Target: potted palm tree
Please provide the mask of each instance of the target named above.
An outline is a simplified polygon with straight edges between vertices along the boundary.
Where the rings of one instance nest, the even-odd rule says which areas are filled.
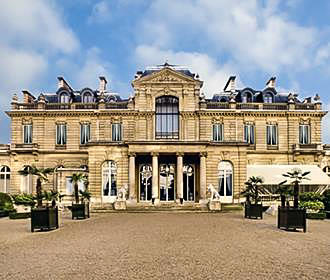
[[[71,212],[72,210],[72,219],[76,218],[77,219],[82,218],[80,219],[85,219],[90,217],[89,212],[89,206],[90,194],[88,191],[88,180],[86,176],[82,173],[73,173],[72,175],[71,182],[73,183],[74,187],[74,195],[75,203],[72,203]],[[80,193],[79,190],[78,183],[80,182],[84,182],[85,187],[84,191],[80,190]],[[81,194],[81,201],[79,201],[79,193]],[[89,202],[85,203],[85,201],[86,200]]]
[[[289,204],[284,206],[282,205],[278,207],[278,228],[292,229],[296,230],[297,228],[301,228],[306,233],[306,209],[299,208],[299,186],[302,180],[310,180],[306,177],[311,171],[304,172],[300,169],[294,169],[282,175],[290,180],[289,184],[294,186],[293,187],[294,203],[292,208]],[[280,183],[280,187],[288,181],[283,181],[285,182]]]
[[[257,176],[253,176],[249,178],[247,182],[245,182],[246,188],[241,194],[246,197],[245,208],[245,218],[263,218],[262,214],[263,210],[263,208],[262,203],[259,203],[260,201],[259,191],[263,182],[262,178]]]
[[[55,205],[49,206],[43,206],[42,201],[44,196],[42,190],[42,184],[48,181],[48,175],[54,172],[54,168],[38,168],[35,166],[31,166],[31,168],[20,170],[18,174],[25,176],[32,175],[37,177],[36,186],[36,192],[37,208],[31,208],[31,229],[32,233],[36,228],[42,230],[46,229],[50,230],[59,227],[58,220],[58,209]]]

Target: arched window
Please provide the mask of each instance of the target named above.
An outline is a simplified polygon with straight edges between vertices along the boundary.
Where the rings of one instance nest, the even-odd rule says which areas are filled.
[[[21,190],[22,193],[26,193],[30,194],[33,193],[33,175],[29,174],[26,176],[21,175],[22,179]],[[23,170],[25,171],[29,171],[31,168],[31,166],[25,166]]]
[[[194,201],[195,199],[195,188],[194,171],[194,167],[191,165],[184,165],[183,168],[183,197],[185,201]]]
[[[87,92],[83,94],[82,103],[92,103],[94,102],[93,95],[89,92]]]
[[[242,103],[248,103],[252,102],[252,94],[249,92],[243,92],[242,95]]]
[[[219,188],[218,190],[220,195],[223,202],[232,202],[233,188],[233,167],[231,163],[227,161],[221,161],[218,166],[218,170]]]
[[[150,201],[152,198],[152,166],[149,164],[144,164],[140,166],[139,176],[140,182],[140,201]]]
[[[273,95],[270,93],[265,93],[264,96],[264,103],[273,103]]]
[[[107,161],[103,163],[102,168],[102,172],[103,184],[102,182],[103,188],[103,196],[116,196],[117,194],[117,166],[115,162],[113,161]]]
[[[7,166],[1,166],[0,169],[0,192],[6,193],[9,192],[10,186],[10,168]]]
[[[60,103],[68,103],[70,102],[70,98],[68,93],[61,93],[60,96]]]
[[[172,96],[163,96],[156,99],[156,138],[178,139],[179,135],[179,98]]]

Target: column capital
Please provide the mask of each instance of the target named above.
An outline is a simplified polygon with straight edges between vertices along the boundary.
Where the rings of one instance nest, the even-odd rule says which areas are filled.
[[[159,153],[157,152],[151,152],[151,155],[154,157],[158,157],[159,155]]]
[[[184,155],[184,153],[182,152],[177,152],[176,155],[178,157],[183,157]]]
[[[206,152],[200,152],[200,157],[207,157],[208,153]]]
[[[136,153],[134,152],[129,152],[128,155],[130,157],[136,157]]]

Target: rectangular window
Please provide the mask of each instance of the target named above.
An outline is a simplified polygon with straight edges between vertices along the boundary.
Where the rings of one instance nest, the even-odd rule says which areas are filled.
[[[278,145],[277,134],[277,125],[267,125],[267,145]]]
[[[112,141],[122,141],[122,125],[119,123],[113,123],[112,126]]]
[[[32,144],[32,124],[27,124],[29,125],[24,125],[23,128],[23,140],[24,144]]]
[[[299,143],[302,144],[310,144],[310,127],[309,125],[301,124],[299,127]]]
[[[213,141],[223,141],[223,124],[213,124]]]
[[[254,124],[245,124],[244,127],[244,141],[249,144],[255,144],[255,128]]]
[[[80,144],[82,145],[87,144],[90,140],[90,124],[81,124],[80,127]]]
[[[57,124],[56,127],[56,144],[59,145],[66,145],[67,139],[67,133],[66,124]]]

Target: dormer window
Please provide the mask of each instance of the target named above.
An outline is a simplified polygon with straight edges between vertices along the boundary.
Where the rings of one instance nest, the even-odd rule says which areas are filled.
[[[264,103],[273,103],[273,95],[270,93],[265,93],[264,96]]]
[[[60,96],[60,103],[69,103],[70,101],[70,99],[69,94],[65,93],[62,93]]]
[[[84,103],[92,103],[94,102],[93,97],[93,95],[89,92],[87,92],[83,94],[82,101]]]
[[[250,92],[244,92],[242,95],[242,103],[248,103],[252,102],[252,97]]]

